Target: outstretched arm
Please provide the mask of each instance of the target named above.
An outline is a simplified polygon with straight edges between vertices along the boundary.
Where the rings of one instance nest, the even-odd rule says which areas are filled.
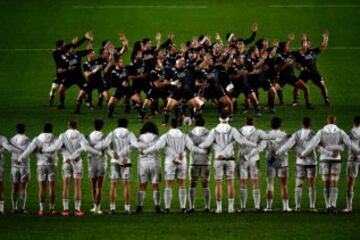
[[[83,135],[80,143],[82,149],[87,152],[91,154],[98,155],[99,155],[100,157],[101,153],[100,151],[95,149],[91,147],[89,143]]]
[[[301,156],[305,156],[309,154],[312,151],[319,145],[321,138],[321,132],[319,131],[313,138],[310,142],[308,146],[306,148],[301,154]]]
[[[258,27],[257,23],[253,23],[252,28],[252,32],[251,36],[247,39],[244,39],[244,44],[247,45],[254,41],[255,40],[258,29]]]
[[[30,155],[37,147],[37,139],[35,138],[28,146],[23,153],[19,156],[19,160],[22,161],[23,159],[27,159]]]
[[[276,153],[276,155],[280,155],[286,152],[290,149],[293,148],[296,143],[296,134],[294,133],[285,143],[284,145],[280,147]]]
[[[186,147],[189,151],[194,152],[200,153],[202,154],[206,154],[207,152],[206,150],[195,146],[193,143],[193,142],[190,137],[186,135],[186,140],[185,138],[186,146]]]
[[[43,148],[42,151],[42,152],[47,153],[54,152],[60,150],[63,145],[63,137],[61,134],[59,137],[51,146]]]
[[[233,129],[233,137],[236,142],[241,145],[243,145],[251,147],[257,147],[257,144],[250,141],[246,139],[242,136],[241,135],[236,129]]]
[[[4,137],[2,137],[1,142],[2,147],[8,151],[12,153],[20,154],[22,153],[21,149],[19,149],[8,142],[8,140]]]
[[[112,141],[113,137],[113,133],[109,133],[107,137],[95,145],[95,148],[99,150],[103,150],[109,147]]]
[[[148,148],[143,151],[144,154],[148,154],[148,153],[157,151],[165,147],[166,143],[166,135],[162,135],[156,143],[152,146]]]

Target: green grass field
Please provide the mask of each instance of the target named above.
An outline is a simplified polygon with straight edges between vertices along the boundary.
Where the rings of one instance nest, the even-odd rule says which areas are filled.
[[[318,109],[310,112],[301,105],[297,108],[279,107],[276,115],[284,119],[284,129],[290,133],[296,130],[304,116],[312,116],[314,129],[319,129],[325,122],[326,116],[330,113],[337,114],[339,126],[347,130],[351,128],[351,121],[354,115],[359,114],[360,106],[359,95],[360,83],[357,78],[360,74],[357,57],[360,50],[359,42],[360,6],[356,0],[339,1],[333,0],[280,1],[276,0],[229,1],[172,0],[146,1],[93,1],[39,1],[0,1],[0,55],[0,134],[9,138],[15,134],[15,124],[23,121],[27,126],[27,134],[32,137],[37,135],[45,122],[54,122],[56,134],[65,130],[67,119],[77,119],[80,124],[80,130],[86,134],[90,133],[94,118],[101,118],[106,121],[105,132],[111,131],[116,125],[116,121],[107,119],[105,110],[90,112],[84,108],[81,115],[72,115],[77,89],[73,88],[67,93],[66,108],[63,112],[47,107],[47,95],[55,70],[50,51],[54,46],[56,40],[64,38],[67,42],[74,36],[79,36],[89,30],[93,31],[97,50],[102,40],[107,39],[117,42],[117,32],[124,32],[130,40],[130,46],[137,40],[147,37],[153,38],[156,32],[161,31],[164,35],[171,30],[175,33],[175,42],[179,44],[197,35],[219,32],[224,36],[229,30],[245,37],[249,36],[251,23],[255,21],[259,24],[259,37],[283,39],[293,30],[297,36],[306,31],[315,46],[320,42],[322,30],[330,30],[329,49],[318,57],[318,67],[328,83],[332,106],[324,108],[319,89],[311,85],[312,101]],[[0,216],[0,239],[98,239],[102,238],[147,239],[282,239],[286,238],[297,239],[358,239],[358,227],[360,223],[360,195],[357,186],[354,201],[354,214],[331,216],[323,214],[297,213],[285,214],[278,212],[270,214],[257,214],[253,213],[212,215],[201,213],[183,215],[175,212],[169,215],[153,215],[151,191],[147,192],[145,207],[147,212],[141,215],[91,216],[88,212],[91,206],[90,185],[88,177],[83,177],[83,209],[87,211],[85,218],[38,217],[37,183],[35,171],[35,161],[32,161],[32,175],[28,196],[29,216]],[[11,208],[10,195],[10,161],[7,153],[5,167],[5,208],[9,212]],[[291,152],[289,190],[291,207],[294,203],[294,154]],[[344,164],[341,178],[338,207],[345,205],[345,168]],[[214,127],[217,122],[216,111],[210,107],[205,113],[208,128]],[[262,156],[261,200],[263,208],[265,203],[265,161]],[[269,129],[269,121],[274,115],[265,114],[257,123],[259,128]],[[108,209],[109,179],[105,181],[102,209]],[[318,208],[324,207],[320,177],[317,181]],[[129,116],[131,130],[138,134],[140,127],[136,122],[136,114]],[[133,197],[132,206],[134,209],[137,187],[135,166],[132,187]],[[61,209],[61,183],[59,175],[57,189],[57,210]],[[242,125],[244,117],[236,113],[233,125],[238,127]],[[279,187],[275,189],[275,208],[280,208]],[[291,102],[292,88],[286,87],[286,102]],[[197,207],[202,206],[201,188],[197,190]],[[304,190],[302,208],[308,207],[307,190]],[[177,191],[175,190],[172,206],[175,210],[178,206]],[[120,188],[117,205],[118,211],[123,205]],[[124,116],[121,104],[116,110],[116,117]],[[251,192],[249,192],[248,207],[253,207]],[[236,203],[239,205],[238,181]],[[125,56],[127,63],[130,56],[128,52]],[[161,118],[155,118],[155,122],[159,123]],[[267,98],[262,94],[262,103]],[[295,48],[300,42],[296,41]]]

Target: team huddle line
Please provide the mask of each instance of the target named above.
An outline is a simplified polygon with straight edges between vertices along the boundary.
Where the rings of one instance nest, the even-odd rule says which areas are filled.
[[[163,135],[159,135],[157,126],[150,121],[144,124],[138,137],[128,129],[128,120],[124,118],[118,120],[118,127],[106,135],[102,131],[104,124],[102,120],[94,120],[94,131],[87,137],[78,131],[76,121],[69,121],[68,130],[56,137],[53,133],[53,125],[48,123],[44,125],[43,132],[31,140],[25,134],[25,124],[17,124],[17,134],[8,141],[5,137],[0,136],[0,213],[4,214],[4,150],[11,152],[12,213],[27,213],[26,206],[27,191],[30,174],[30,155],[34,152],[37,162],[37,176],[39,187],[40,217],[45,214],[45,199],[46,185],[49,189],[49,213],[55,216],[55,184],[57,176],[57,156],[59,152],[62,157],[62,166],[63,188],[62,194],[63,216],[69,216],[69,191],[70,179],[74,180],[75,216],[83,216],[81,209],[81,179],[83,175],[83,162],[82,153],[87,153],[89,175],[91,182],[93,207],[90,211],[96,214],[101,214],[102,186],[108,163],[110,167],[110,214],[116,214],[117,183],[121,178],[124,189],[125,212],[130,213],[131,192],[130,187],[132,166],[131,155],[132,151],[138,151],[137,164],[138,188],[136,213],[142,212],[148,181],[152,186],[155,212],[162,213],[160,188],[161,168],[162,162],[160,152],[164,151],[164,212],[170,212],[173,186],[175,179],[179,187],[179,199],[181,212],[195,212],[195,190],[199,177],[202,185],[205,211],[210,211],[210,202],[211,190],[209,184],[211,165],[214,169],[216,208],[213,212],[222,213],[222,182],[225,177],[227,182],[228,208],[229,213],[235,212],[234,201],[235,197],[234,180],[237,168],[240,181],[240,207],[237,211],[242,212],[246,210],[248,180],[252,180],[254,207],[257,212],[272,212],[275,178],[279,178],[283,211],[287,212],[294,211],[289,206],[287,182],[288,176],[288,151],[293,148],[296,153],[296,171],[295,210],[300,211],[303,181],[307,181],[309,186],[309,210],[316,213],[316,181],[317,165],[324,185],[324,196],[327,213],[337,213],[338,182],[341,170],[341,152],[348,150],[346,208],[341,211],[348,213],[352,211],[353,188],[360,168],[360,115],[353,119],[353,127],[348,134],[337,127],[335,116],[328,116],[326,125],[316,132],[311,129],[311,119],[303,118],[301,130],[290,135],[281,129],[282,120],[275,116],[271,121],[271,131],[265,131],[255,128],[253,118],[248,117],[243,127],[236,129],[229,124],[229,115],[222,113],[219,118],[219,124],[209,131],[205,126],[205,120],[201,117],[196,118],[194,128],[188,133],[184,133],[179,127],[177,119],[171,119],[171,129]],[[265,151],[267,185],[266,196],[266,207],[261,210],[259,181],[260,173],[260,154]],[[190,177],[190,189],[186,189],[187,173]],[[235,157],[234,146],[239,146]]]

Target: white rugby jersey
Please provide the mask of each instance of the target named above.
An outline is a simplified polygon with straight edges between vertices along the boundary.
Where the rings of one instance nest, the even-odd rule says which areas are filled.
[[[125,164],[131,164],[131,152],[134,148],[132,146],[136,145],[137,140],[134,134],[127,129],[119,127],[121,128],[117,128],[108,134],[106,138],[95,145],[95,148],[101,150],[108,149],[108,153],[111,158],[111,163],[117,163],[122,165]]]
[[[320,160],[326,160],[339,161],[341,160],[341,156],[340,152],[344,150],[344,144],[356,152],[359,152],[359,148],[351,142],[349,137],[343,130],[339,129],[336,125],[332,124],[325,125],[325,127],[318,131],[304,151],[303,151],[301,155],[304,156],[308,155],[311,151],[320,145],[320,148],[324,148],[320,153]],[[339,153],[335,156],[333,155],[334,151]]]
[[[145,149],[155,145],[159,138],[158,136],[152,133],[144,133],[139,136],[137,144],[134,147],[142,149]],[[146,154],[143,152],[141,152],[138,156],[138,162],[145,163],[151,163],[160,165],[160,156],[159,151],[154,151]]]
[[[55,143],[56,139],[56,137],[51,133],[41,133],[41,134],[34,138],[23,153],[22,153],[19,158],[22,162],[25,159],[29,158],[30,154],[36,150],[45,148],[49,147]],[[37,166],[38,165],[57,165],[57,156],[56,152],[45,153],[45,152],[36,151]]]
[[[277,150],[276,155],[280,155],[284,153],[284,152],[288,152],[291,148],[295,147],[296,159],[296,164],[301,165],[316,165],[317,163],[317,158],[315,150],[309,151],[311,152],[307,155],[301,158],[301,154],[310,143],[314,136],[315,136],[315,132],[310,129],[306,129],[304,128],[292,134],[292,136],[288,139],[284,145],[283,145]]]
[[[11,157],[12,163],[12,167],[30,167],[30,165],[29,158],[23,159],[22,161],[18,161],[20,156],[25,150],[30,143],[31,141],[26,135],[22,134],[17,134],[11,138],[10,141],[10,142],[13,146],[21,151],[21,153],[18,152],[12,152]]]
[[[100,131],[94,130],[96,131],[91,132],[88,137],[88,141],[91,147],[95,148],[96,145],[101,142],[104,138],[104,133]],[[107,160],[107,156],[104,150],[103,152],[102,150],[101,155],[97,155],[92,153],[88,153],[88,160],[91,161],[97,161],[106,162]]]
[[[280,154],[275,156],[275,158],[273,157],[273,153],[275,153],[279,150],[282,145],[284,145],[288,138],[287,137],[287,133],[283,131],[278,129],[279,130],[271,130],[267,133],[271,134],[278,135],[278,137],[272,140],[268,140],[266,143],[267,146],[266,159],[271,159],[272,157],[276,161],[276,165],[280,167],[287,167],[288,165],[288,153],[284,152]]]
[[[205,141],[209,133],[209,130],[204,127],[198,126],[197,126],[192,129],[192,130],[188,135],[193,142],[195,146],[199,146],[201,143]],[[195,152],[191,152],[190,157],[190,164],[195,165],[210,165],[210,155],[207,153],[203,153],[205,154]]]
[[[5,151],[6,150],[12,153],[13,152],[19,154],[21,154],[22,151],[12,146],[4,136],[0,136],[0,168],[3,168],[4,164],[4,156],[3,154]]]
[[[353,144],[360,148],[360,127],[353,127],[349,133],[348,134],[350,139]],[[351,149],[349,149],[349,153],[348,158],[349,161],[360,161],[360,154],[358,151],[357,153]]]
[[[144,155],[154,151],[157,151],[164,148],[165,150],[165,163],[167,162],[169,163],[175,160],[186,161],[186,150],[202,153],[206,153],[206,150],[195,147],[191,139],[179,129],[172,128],[166,133],[162,135],[156,143],[151,147],[144,150]]]
[[[44,147],[41,152],[48,153],[55,152],[60,150],[63,158],[63,163],[67,160],[75,160],[74,156],[80,156],[79,153],[83,151],[98,155],[101,155],[101,152],[91,147],[86,139],[83,134],[81,134],[78,130],[74,129],[69,129],[65,132],[59,135],[59,137],[52,145],[48,147]]]
[[[220,156],[224,158],[233,160],[235,159],[234,152],[234,143],[237,143],[241,145],[246,145],[250,147],[256,147],[258,145],[245,139],[237,130],[226,123],[221,123],[214,127],[210,132],[206,139],[203,143],[198,146],[204,148],[208,148],[212,145],[215,152],[215,159],[218,159]]]

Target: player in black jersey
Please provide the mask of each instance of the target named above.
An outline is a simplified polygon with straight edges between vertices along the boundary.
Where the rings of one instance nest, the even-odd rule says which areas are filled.
[[[310,98],[309,89],[307,85],[303,81],[296,77],[294,71],[294,67],[295,59],[294,52],[291,52],[290,43],[294,40],[295,36],[292,32],[289,36],[288,41],[279,43],[279,49],[276,60],[276,69],[278,73],[278,78],[276,84],[275,82],[275,87],[277,91],[281,90],[287,84],[291,85],[298,89],[301,89],[304,93],[305,102],[308,109],[314,109],[310,102]],[[298,103],[298,99],[296,95],[294,95],[294,101],[291,106],[296,106]]]
[[[136,103],[136,107],[140,112],[141,106],[141,100],[135,93],[129,82],[130,78],[129,75],[128,70],[125,66],[124,62],[119,56],[115,55],[114,57],[115,63],[115,68],[111,69],[110,76],[111,86],[116,87],[116,91],[114,95],[110,98],[108,105],[108,115],[110,118],[113,116],[114,108],[117,102],[121,99],[126,97]]]
[[[301,71],[299,78],[306,83],[310,80],[317,86],[320,88],[324,101],[326,105],[330,105],[329,97],[328,92],[325,81],[318,71],[316,61],[317,55],[327,48],[329,35],[328,31],[325,31],[322,36],[323,38],[321,43],[319,47],[315,48],[311,48],[311,41],[308,39],[306,34],[303,34],[301,39],[302,41],[302,47],[296,54],[296,61],[299,65]]]
[[[255,40],[258,29],[258,27],[257,23],[253,23],[251,28],[252,32],[251,36],[249,38],[245,39],[241,39],[241,41],[245,44],[243,45],[247,45],[249,44]],[[235,34],[233,33],[228,33],[226,36],[226,38],[228,42],[229,45],[231,45],[235,46],[236,44],[237,38]]]
[[[71,46],[75,48],[79,47],[81,44],[85,42],[85,40],[91,40],[92,36],[91,32],[86,32],[88,33],[85,33],[83,38],[80,39],[80,40],[76,37],[72,39],[71,43],[65,45],[65,44],[64,40],[58,40],[56,43],[56,47],[52,52],[52,56],[55,63],[56,69],[56,75],[52,84],[51,87],[49,94],[49,99],[50,107],[51,105],[52,107],[55,96],[56,91],[60,88],[59,87],[64,80],[66,75],[67,59],[65,55]]]

